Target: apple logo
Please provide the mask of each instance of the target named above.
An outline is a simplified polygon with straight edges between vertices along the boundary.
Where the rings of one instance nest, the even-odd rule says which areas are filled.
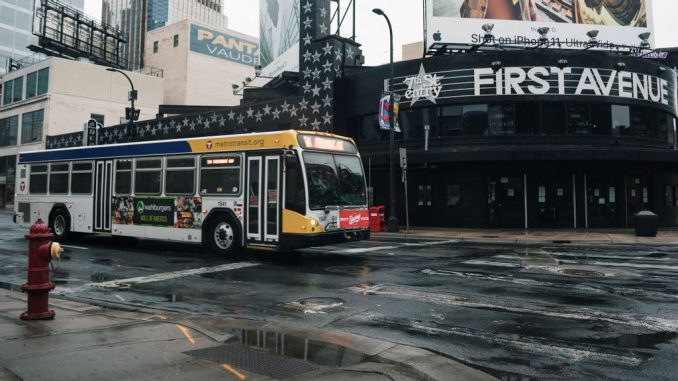
[[[433,32],[433,37],[434,41],[441,41],[441,34],[439,30],[434,33]]]

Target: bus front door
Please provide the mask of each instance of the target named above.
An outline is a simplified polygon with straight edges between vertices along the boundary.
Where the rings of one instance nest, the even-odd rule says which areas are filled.
[[[96,164],[95,178],[94,199],[94,215],[94,230],[97,231],[111,232],[111,210],[112,200],[111,196],[112,182],[112,161],[97,161]]]
[[[275,244],[279,241],[280,201],[280,156],[250,156],[247,160],[247,175],[246,220],[245,224],[247,231],[246,237],[248,243]]]

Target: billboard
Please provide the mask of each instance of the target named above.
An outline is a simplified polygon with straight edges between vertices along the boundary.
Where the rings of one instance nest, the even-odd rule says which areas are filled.
[[[262,75],[273,77],[278,75],[284,71],[299,71],[299,0],[260,0],[260,60],[262,68]]]
[[[253,66],[259,63],[259,47],[257,41],[250,39],[246,39],[197,25],[191,23],[190,34],[190,50],[195,52],[230,61],[250,66]]]
[[[563,48],[586,48],[589,40],[586,33],[593,30],[599,30],[598,41],[601,47],[616,45],[640,45],[639,33],[653,32],[651,0],[427,0],[427,37],[429,46],[437,42],[447,43],[478,44],[483,42],[484,33],[482,26],[488,23],[494,24],[493,35],[497,44],[535,44],[540,37],[536,30],[542,27],[549,27],[548,39],[553,43],[559,42]],[[648,40],[653,47],[653,36]]]

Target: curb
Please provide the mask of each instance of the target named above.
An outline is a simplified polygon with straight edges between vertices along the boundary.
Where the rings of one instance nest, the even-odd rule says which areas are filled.
[[[625,240],[603,239],[588,240],[582,239],[535,239],[513,238],[492,238],[453,236],[429,235],[398,233],[387,233],[371,233],[371,238],[379,238],[383,239],[388,238],[427,240],[457,240],[461,243],[504,245],[517,245],[521,246],[542,245],[575,245],[580,246],[593,245],[621,245],[632,246],[636,245],[651,246],[677,246],[678,242],[629,242]]]
[[[365,357],[364,363],[376,363],[394,365],[402,375],[428,381],[498,380],[492,376],[455,360],[435,353],[425,349],[386,341],[344,331],[297,327],[267,321],[242,319],[224,316],[202,315],[191,315],[184,312],[141,306],[62,295],[52,295],[50,305],[61,308],[73,310],[73,306],[64,306],[65,302],[72,302],[131,313],[142,314],[147,316],[130,316],[126,318],[143,320],[154,315],[161,315],[165,318],[158,322],[183,325],[200,333],[218,343],[226,343],[238,341],[238,336],[229,333],[219,332],[214,329],[233,330],[243,329],[276,332],[350,349],[362,353]],[[10,296],[15,293],[19,294],[15,286],[5,283],[2,288],[8,291]],[[344,370],[350,370],[350,366]]]

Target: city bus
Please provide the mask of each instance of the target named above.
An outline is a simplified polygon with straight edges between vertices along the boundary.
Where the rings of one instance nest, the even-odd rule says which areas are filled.
[[[369,219],[364,171],[356,145],[351,139],[327,133],[288,130],[283,131],[67,148],[21,153],[18,159],[14,222],[26,228],[40,219],[47,223],[56,241],[63,241],[74,235],[90,233],[205,244],[218,254],[231,255],[246,247],[280,251],[369,238]]]

